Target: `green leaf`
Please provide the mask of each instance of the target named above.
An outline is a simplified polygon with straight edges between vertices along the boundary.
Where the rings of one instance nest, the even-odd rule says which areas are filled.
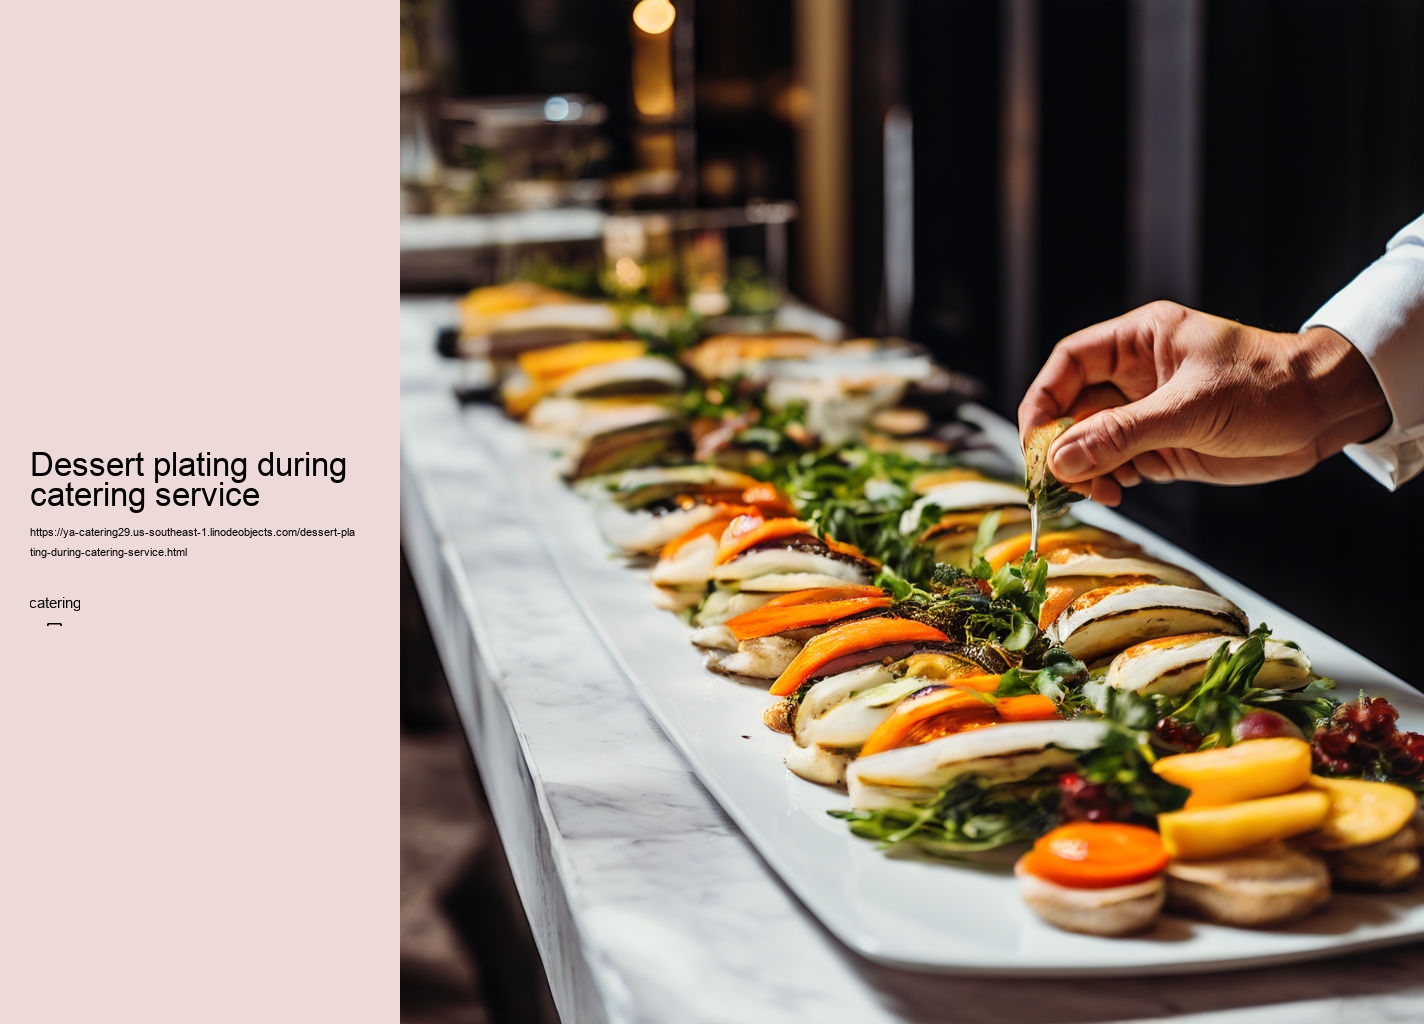
[[[991,545],[999,527],[1002,516],[1002,510],[994,509],[983,517],[978,527],[975,540],[971,549],[971,558],[977,561],[982,557],[985,550]]]
[[[870,811],[834,810],[827,813],[848,823],[854,835],[880,842],[886,849],[909,841],[934,854],[951,856],[984,852],[1013,843],[1032,841],[1057,823],[1057,801],[1056,774],[1046,769],[1025,782],[1003,785],[979,776],[962,776],[945,787],[930,801],[917,807]]]

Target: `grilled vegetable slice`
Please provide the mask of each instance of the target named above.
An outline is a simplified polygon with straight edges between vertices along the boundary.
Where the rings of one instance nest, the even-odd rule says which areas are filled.
[[[1119,587],[1098,588],[1079,595],[1046,631],[1050,639],[1061,644],[1071,655],[1085,662],[1118,652],[1136,643],[1159,637],[1211,631],[1235,635],[1245,634],[1247,623],[1246,614],[1229,600],[1214,593],[1166,584],[1138,583]]]
[[[900,532],[909,534],[917,531],[925,509],[933,505],[944,512],[983,510],[1001,507],[1023,507],[1027,503],[1023,490],[1012,485],[986,479],[967,479],[944,484],[931,490],[913,503],[902,515],[900,522]]]
[[[821,669],[839,658],[899,643],[933,640],[948,642],[949,638],[939,630],[909,619],[875,618],[848,623],[823,633],[811,640],[769,690],[775,696],[789,696]]]
[[[801,602],[794,604],[777,604],[775,600],[757,610],[729,620],[726,624],[736,638],[741,641],[761,637],[765,637],[813,626],[836,622],[849,617],[889,606],[892,599],[883,593],[874,597],[861,597],[815,602]],[[808,593],[831,591],[833,587]]]
[[[1082,718],[1070,721],[1012,723],[955,734],[920,745],[899,748],[860,758],[852,763],[846,775],[853,807],[863,810],[911,807],[934,798],[947,784],[962,776],[980,776],[994,784],[1022,781],[1044,769],[1063,769],[1075,763],[1077,753],[1101,746],[1112,727],[1102,721]]]
[[[1150,640],[1128,647],[1114,658],[1105,677],[1108,686],[1137,693],[1157,693],[1173,696],[1182,693],[1201,682],[1212,655],[1225,643],[1229,653],[1235,653],[1246,640],[1217,633],[1195,633]],[[1309,660],[1297,647],[1279,641],[1267,640],[1264,645],[1265,661],[1253,680],[1256,687],[1292,690],[1304,687],[1313,677]]]

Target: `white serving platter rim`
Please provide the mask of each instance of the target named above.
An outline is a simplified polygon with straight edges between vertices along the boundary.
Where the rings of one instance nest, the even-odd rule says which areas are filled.
[[[760,713],[769,700],[763,688],[744,685],[705,670],[681,620],[654,607],[644,571],[609,553],[586,501],[558,481],[548,455],[533,448],[523,430],[492,409],[470,410],[473,427],[492,443],[525,506],[525,513],[564,583],[649,710],[718,803],[792,892],[844,944],[867,959],[897,967],[953,974],[1086,977],[1205,972],[1312,960],[1424,938],[1424,887],[1392,895],[1336,895],[1327,911],[1292,927],[1269,931],[1224,928],[1169,916],[1146,938],[1105,939],[1062,932],[1041,922],[1022,904],[1010,874],[898,852],[888,855],[824,812],[849,806],[843,793],[800,780],[780,764],[789,739],[764,727]],[[1109,509],[1083,504],[1074,507],[1080,520],[1122,533],[1154,554],[1192,570],[1247,611],[1253,624],[1268,621],[1278,637],[1298,640],[1320,671],[1335,678],[1346,694],[1357,688],[1388,697],[1400,708],[1403,727],[1424,729],[1424,698],[1400,679],[1213,568]],[[1008,423],[980,409],[969,415],[1001,446],[1016,439]]]

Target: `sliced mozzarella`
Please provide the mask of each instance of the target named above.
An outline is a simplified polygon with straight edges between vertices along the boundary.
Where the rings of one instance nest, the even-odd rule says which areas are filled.
[[[493,329],[503,332],[559,327],[565,327],[597,333],[610,333],[620,329],[619,314],[610,303],[574,303],[556,303],[535,306],[497,315],[492,318]]]
[[[738,640],[728,627],[724,623],[715,625],[699,627],[693,630],[690,639],[693,645],[707,649],[717,649],[729,651],[735,651],[738,647]]]
[[[715,567],[715,557],[718,546],[717,538],[709,534],[685,544],[669,556],[663,555],[650,571],[650,578],[655,585],[704,588]]]
[[[671,497],[678,493],[699,494],[709,490],[736,491],[748,489],[759,482],[743,473],[737,473],[714,466],[671,466],[648,469],[627,470],[602,478],[602,497],[611,498],[626,508],[637,508],[649,504],[661,497]]]
[[[847,766],[851,760],[850,754],[817,746],[807,747],[792,745],[783,758],[786,767],[801,778],[820,784],[837,786],[844,784]]]
[[[1052,896],[1065,904],[1084,909],[1093,909],[1164,892],[1164,879],[1158,875],[1141,882],[1125,885],[1102,888],[1070,888],[1039,877],[1017,867],[1015,873],[1019,879],[1025,897],[1030,893]]]
[[[957,530],[950,533],[945,533],[929,538],[928,542],[932,547],[936,562],[944,562],[966,570],[971,567],[974,543],[977,539],[977,531]],[[1022,522],[1015,520],[1002,525],[994,534],[991,543],[997,543],[1022,533]],[[1017,509],[1005,510],[1017,512]]]
[[[809,573],[835,577],[837,581],[867,582],[870,577],[867,564],[846,559],[823,550],[810,550],[798,548],[775,546],[750,550],[715,568],[712,578],[720,582],[726,581],[749,580],[754,577],[779,573]]]
[[[595,438],[640,426],[655,424],[669,419],[668,409],[651,403],[608,403],[546,398],[536,405],[529,415],[529,422],[533,425],[529,436],[538,447],[545,450],[582,452]]]
[[[1202,682],[1208,661],[1224,642],[1234,654],[1246,640],[1221,634],[1191,634],[1148,641],[1129,647],[1114,658],[1105,677],[1106,684],[1115,688],[1140,693],[1179,694]],[[1302,651],[1279,641],[1267,640],[1265,644],[1265,660],[1253,684],[1261,688],[1297,689],[1306,685],[1312,677],[1311,663]]]
[[[719,511],[716,505],[698,505],[685,509],[674,509],[655,513],[644,510],[626,510],[615,502],[599,504],[595,511],[595,520],[605,539],[613,546],[626,553],[651,553],[697,526],[717,516]]]
[[[1094,749],[1104,741],[1111,727],[1097,719],[1010,723],[958,733],[915,746],[898,748],[855,760],[846,773],[853,807],[866,810],[909,806],[929,800],[954,779],[974,773],[1000,783],[1024,780],[1044,768],[1063,768],[1075,763],[1075,751]]]
[[[877,727],[889,717],[904,698],[929,684],[921,677],[903,677],[861,692],[834,706],[818,717],[809,721],[797,734],[798,741],[834,748],[852,749],[860,747]]]
[[[701,607],[693,616],[692,626],[707,626],[720,624],[740,614],[757,609],[776,596],[772,593],[750,593],[727,589],[717,589],[707,596]]]
[[[1021,488],[996,481],[971,479],[948,483],[936,487],[917,500],[901,517],[900,526],[901,533],[911,533],[917,530],[925,508],[934,505],[946,512],[1026,505],[1026,494]]]
[[[608,490],[618,492],[629,492],[642,487],[666,483],[682,483],[698,485],[720,484],[722,476],[739,480],[743,477],[714,466],[698,465],[645,467],[627,470],[599,479]]]
[[[1160,637],[1202,632],[1216,632],[1240,635],[1246,631],[1247,621],[1245,614],[1229,600],[1214,593],[1166,584],[1149,583],[1094,590],[1078,596],[1046,631],[1050,639],[1063,645],[1069,653],[1086,662],[1120,651],[1136,643]]]
[[[868,583],[871,577],[870,572],[862,572],[851,575],[833,575],[817,572],[789,572],[761,575],[741,581],[741,589],[745,592],[766,594],[768,601],[773,594],[819,588],[841,586],[847,582]],[[840,564],[848,569],[854,568],[844,563]]]
[[[708,651],[707,667],[722,674],[744,676],[763,679],[775,679],[781,675],[804,646],[805,641],[796,635],[775,635],[744,640],[732,650],[719,649]]]
[[[609,388],[626,386],[643,390],[672,390],[682,388],[685,379],[683,372],[677,365],[667,360],[651,357],[641,357],[591,366],[574,373],[560,383],[555,393],[561,396],[579,396]]]
[[[654,586],[654,606],[662,610],[678,613],[694,608],[699,604],[703,596],[703,587],[687,587],[683,588]]]
[[[820,679],[809,688],[797,708],[793,724],[793,733],[799,741],[813,722],[853,695],[892,682],[892,677],[889,668],[878,661],[857,668]]]

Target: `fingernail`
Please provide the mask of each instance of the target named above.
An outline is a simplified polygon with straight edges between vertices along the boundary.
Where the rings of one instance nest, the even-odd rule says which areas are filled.
[[[1084,475],[1092,469],[1094,462],[1083,442],[1079,440],[1074,440],[1065,444],[1061,443],[1053,449],[1051,460],[1054,473],[1061,478],[1069,478]]]

